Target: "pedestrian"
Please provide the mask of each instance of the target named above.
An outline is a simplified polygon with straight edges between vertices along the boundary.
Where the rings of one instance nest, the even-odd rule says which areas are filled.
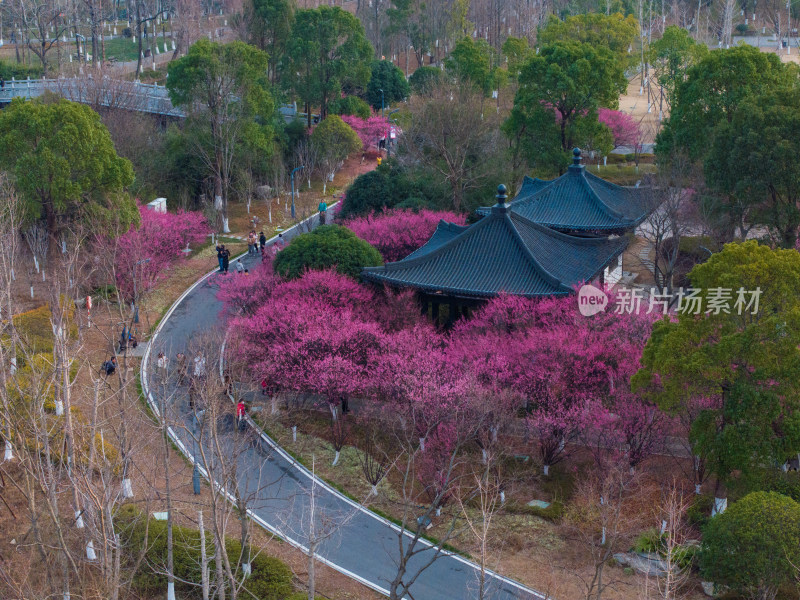
[[[246,267],[244,270],[244,275],[249,275],[249,271]]]
[[[224,273],[228,273],[229,267],[230,253],[229,249],[223,247],[222,254],[222,268]]]
[[[4,78],[0,78],[0,90],[3,90],[5,86],[5,82]]]
[[[158,359],[156,362],[156,366],[158,369],[158,373],[162,378],[167,379],[167,364],[169,360],[164,354],[163,352],[158,352]]]
[[[224,271],[224,254],[225,248],[224,244],[217,243],[216,247],[219,266],[219,271],[220,273]]]
[[[239,400],[236,407],[236,413],[239,431],[244,431],[246,423],[245,422],[245,417],[246,409],[243,400]]]
[[[263,396],[267,396],[267,390],[268,386],[267,379],[263,378],[261,382],[261,386],[262,390],[261,392]]]
[[[263,250],[266,244],[267,239],[263,231],[261,231],[259,235],[259,245],[261,250]]]
[[[101,371],[105,372],[107,377],[114,374],[117,367],[116,357],[112,356],[109,360],[104,362],[101,367]]]
[[[178,367],[178,384],[183,386],[187,372],[186,356],[184,353],[178,352],[176,356]]]
[[[318,209],[320,217],[320,225],[326,225],[327,205],[324,199],[318,204]]]
[[[279,233],[278,239],[276,242],[278,246],[278,250],[282,250],[285,246],[285,241],[282,235],[282,233]]]
[[[244,267],[241,262],[241,260],[237,260],[236,265],[236,271],[237,273],[241,273],[244,271]]]
[[[254,244],[254,233],[251,231],[248,235],[248,255],[252,255],[253,254]]]

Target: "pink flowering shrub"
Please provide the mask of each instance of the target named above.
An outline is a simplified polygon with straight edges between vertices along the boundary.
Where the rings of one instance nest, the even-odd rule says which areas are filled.
[[[134,296],[149,291],[173,264],[185,256],[182,250],[189,246],[202,243],[211,231],[205,217],[201,212],[180,210],[176,213],[160,213],[140,206],[141,222],[138,229],[133,227],[127,232],[115,240],[104,239],[99,241],[100,251],[112,254],[117,287],[121,295],[128,300],[134,300]]]
[[[402,259],[425,244],[433,234],[441,220],[461,225],[465,225],[465,217],[451,212],[437,212],[425,209],[417,212],[406,210],[389,210],[378,214],[372,213],[366,216],[351,219],[342,223],[357,235],[379,250],[385,262],[394,262]]]
[[[387,118],[376,115],[370,116],[367,120],[354,115],[341,115],[341,119],[351,127],[356,133],[362,142],[364,151],[371,147],[377,147],[380,139],[382,139],[388,135],[390,126]]]
[[[633,116],[623,112],[605,108],[598,109],[598,120],[610,129],[614,139],[614,143],[615,147],[626,146],[635,146],[641,143],[641,134],[640,125]]]

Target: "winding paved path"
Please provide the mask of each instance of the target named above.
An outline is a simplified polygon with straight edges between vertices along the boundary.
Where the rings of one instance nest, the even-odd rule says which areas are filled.
[[[309,491],[312,475],[262,433],[252,439],[237,459],[239,487],[249,490],[253,495],[249,512],[255,522],[307,553],[307,536],[302,533],[308,520]],[[317,479],[316,499],[318,510],[332,518],[346,518],[346,524],[323,543],[318,551],[319,561],[387,596],[389,583],[396,572],[396,559],[399,555],[398,527],[348,499]],[[163,350],[169,357],[188,348],[191,341],[202,333],[220,327],[221,302],[216,299],[216,290],[209,273],[185,292],[170,309],[158,326],[142,362],[141,379],[151,407],[156,413],[163,399],[156,396],[163,393],[170,404],[165,408],[176,426],[170,428],[170,434],[183,453],[193,461],[196,450],[192,435],[193,414],[185,399],[185,389],[166,389],[156,382],[154,355]],[[456,555],[444,553],[421,574],[410,590],[415,600],[468,600],[476,597],[478,566]],[[490,572],[488,600],[535,599],[543,596],[515,582]],[[434,551],[427,542],[421,541],[428,548],[411,560],[409,571],[426,562]],[[233,445],[241,436],[230,430],[227,443]],[[242,262],[253,267],[258,258],[244,257]],[[284,238],[289,239],[298,233],[294,228],[284,233]]]

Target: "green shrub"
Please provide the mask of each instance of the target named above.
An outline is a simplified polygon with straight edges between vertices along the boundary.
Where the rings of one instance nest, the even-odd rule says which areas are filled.
[[[167,578],[162,572],[167,559],[166,522],[150,519],[148,524],[144,515],[131,505],[125,505],[117,515],[116,526],[131,557],[138,556],[147,541],[146,559],[137,573],[133,574],[133,586],[137,593],[144,596],[154,596],[163,592],[167,585]],[[292,575],[290,569],[278,559],[261,553],[251,560],[252,575],[246,580],[245,589],[259,600],[283,600],[304,597],[296,594],[292,584]],[[178,579],[195,583],[201,582],[200,563],[200,535],[198,530],[173,525],[173,554],[175,574]],[[202,595],[199,586],[184,584],[178,581],[175,588],[184,598],[198,598]],[[225,541],[230,562],[237,563],[241,553],[241,543],[230,538]],[[208,568],[213,574],[215,567],[214,561],[213,536],[209,532],[206,536],[207,555],[212,558]],[[146,540],[144,533],[148,528]],[[252,597],[248,593],[242,596]]]
[[[324,225],[309,233],[298,236],[292,240],[288,247],[279,253],[274,262],[274,271],[286,279],[298,278],[306,269],[321,270],[333,268],[341,274],[358,279],[363,267],[383,265],[381,255],[375,248],[348,229],[337,225]]]
[[[796,574],[795,565],[800,564],[800,504],[785,496],[771,492],[754,492],[734,503],[724,512],[712,518],[704,529],[703,541],[699,557],[701,572],[705,579],[727,587],[733,592],[749,598],[774,598],[780,587],[794,581]]]
[[[410,77],[408,82],[411,90],[414,94],[424,94],[429,92],[437,86],[441,85],[445,77],[444,73],[440,69],[429,66],[422,66],[414,71]]]
[[[664,537],[656,528],[651,528],[639,535],[634,543],[633,550],[640,553],[657,553],[662,551],[664,547]]]
[[[564,516],[564,504],[558,501],[553,501],[547,508],[543,508],[536,506],[530,506],[526,504],[521,504],[514,502],[507,503],[506,510],[511,513],[536,516],[549,521],[558,521]]]
[[[353,115],[365,120],[369,118],[371,114],[370,106],[367,102],[356,96],[346,96],[341,98],[338,98],[329,103],[329,109],[330,113],[338,115]]]
[[[675,547],[673,550],[673,558],[678,567],[682,569],[687,569],[693,565],[699,552],[699,545],[687,544]]]
[[[710,518],[714,502],[713,497],[706,495],[695,495],[693,500],[686,513],[688,522],[692,525],[703,528]]]
[[[4,61],[0,60],[0,77],[6,80],[6,86],[11,81],[12,77],[17,80],[25,80],[29,77],[34,80],[41,77],[43,71],[41,65],[28,65]]]

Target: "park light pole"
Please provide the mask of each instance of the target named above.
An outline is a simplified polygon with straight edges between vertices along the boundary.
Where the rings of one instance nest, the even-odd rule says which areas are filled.
[[[388,123],[392,123],[397,124],[396,120],[392,119],[391,116],[392,115],[400,110],[399,108],[393,110],[388,113],[387,118],[386,149],[387,147],[387,161],[391,155],[391,145],[392,141],[391,136],[391,125],[388,125]]]
[[[290,175],[291,181],[292,194],[291,209],[291,217],[293,220],[296,216],[295,201],[295,191],[294,176],[296,171],[300,170],[305,168],[305,165],[300,165],[292,170]]]
[[[384,114],[384,90],[382,89],[380,89],[381,97],[381,115],[383,118]]]

